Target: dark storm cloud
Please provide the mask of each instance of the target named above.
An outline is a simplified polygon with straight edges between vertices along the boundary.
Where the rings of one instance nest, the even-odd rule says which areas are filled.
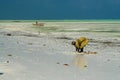
[[[120,0],[0,0],[0,19],[120,19],[120,7]]]

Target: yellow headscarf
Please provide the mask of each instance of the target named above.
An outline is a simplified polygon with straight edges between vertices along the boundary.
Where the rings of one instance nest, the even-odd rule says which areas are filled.
[[[76,44],[74,45],[78,48],[82,48],[85,47],[88,43],[88,39],[84,37],[80,37],[80,38],[76,40]]]

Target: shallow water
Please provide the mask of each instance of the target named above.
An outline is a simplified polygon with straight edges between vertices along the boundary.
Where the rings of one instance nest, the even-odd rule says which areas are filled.
[[[33,26],[32,28],[37,31],[44,32],[72,32],[70,33],[75,32],[80,32],[78,33],[84,32],[89,34],[90,33],[95,33],[112,36],[120,36],[120,22],[116,21],[118,22],[108,22],[110,21],[106,22],[102,21],[104,22],[93,21],[95,22],[91,22],[87,21],[89,22],[43,22],[46,24],[42,27],[37,27]]]

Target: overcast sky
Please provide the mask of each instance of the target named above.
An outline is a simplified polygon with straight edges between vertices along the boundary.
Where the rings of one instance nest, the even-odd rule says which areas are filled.
[[[120,0],[0,0],[0,19],[55,19],[53,20],[60,19],[120,19]]]

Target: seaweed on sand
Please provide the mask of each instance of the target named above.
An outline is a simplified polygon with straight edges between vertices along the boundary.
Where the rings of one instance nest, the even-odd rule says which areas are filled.
[[[0,75],[3,75],[5,73],[0,72]]]
[[[69,37],[63,36],[61,37],[55,37],[58,39],[64,39],[68,40],[72,40],[74,39]]]

